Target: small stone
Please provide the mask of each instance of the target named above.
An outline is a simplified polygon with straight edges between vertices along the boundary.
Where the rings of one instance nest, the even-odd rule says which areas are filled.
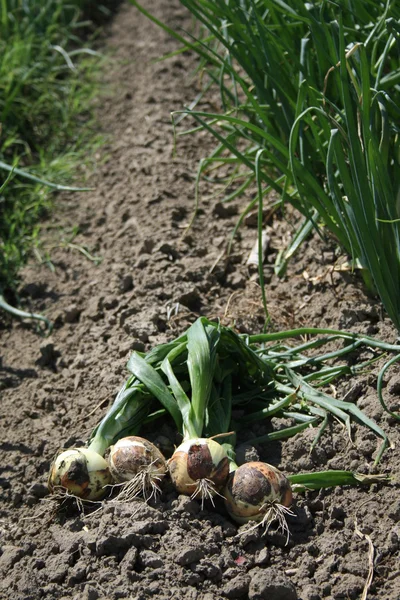
[[[56,565],[56,568],[50,573],[48,569],[49,575],[49,581],[53,583],[61,584],[65,579],[67,574],[67,566],[63,564],[59,564],[61,565]]]
[[[314,586],[310,585],[305,587],[302,592],[303,597],[307,599],[308,600],[321,600],[321,597],[317,590]]]
[[[222,525],[222,531],[224,538],[229,538],[235,536],[237,533],[237,526],[236,526],[230,521],[226,520]]]
[[[94,297],[89,299],[86,307],[84,313],[88,318],[94,321],[100,320],[103,316],[102,307],[103,309],[103,297]]]
[[[125,293],[132,290],[134,286],[133,285],[133,278],[131,274],[127,274],[122,277],[122,278],[120,282],[120,286],[119,286],[122,293]]]
[[[32,282],[32,283],[25,284],[21,290],[21,295],[28,296],[33,299],[37,299],[43,297],[46,291],[47,284]]]
[[[219,202],[215,204],[213,211],[214,214],[222,218],[228,218],[228,217],[236,215],[238,211],[238,207],[236,205],[229,203],[223,203]]]
[[[389,518],[393,520],[394,521],[400,521],[400,501],[395,501],[392,505],[388,513]]]
[[[19,547],[9,546],[2,546],[2,553],[0,557],[0,566],[4,572],[9,569],[24,556],[23,548]]]
[[[40,346],[40,352],[41,356],[35,363],[42,367],[47,367],[54,368],[57,360],[60,356],[60,352],[56,350],[53,343],[45,343]]]
[[[189,496],[181,495],[178,498],[177,503],[174,507],[175,512],[185,512],[194,516],[200,512],[200,504],[194,500],[192,500]]]
[[[292,582],[284,575],[280,572],[270,568],[264,569],[258,567],[253,569],[251,579],[248,596],[249,600],[271,600],[272,598],[275,600],[297,600],[298,598],[296,590]]]
[[[400,543],[400,528],[398,527],[394,527],[388,534],[386,538],[386,542],[384,548],[385,553],[389,554],[393,554],[399,549]]]
[[[75,323],[79,321],[80,313],[81,315],[81,310],[74,304],[71,305],[65,309],[64,314],[64,319],[66,323]]]
[[[117,298],[113,296],[109,296],[104,299],[103,305],[106,310],[110,310],[118,306],[118,300]]]
[[[400,376],[396,375],[393,375],[389,380],[387,386],[389,393],[396,395],[400,393]]]
[[[249,212],[245,217],[244,220],[245,225],[248,227],[252,227],[256,228],[258,225],[258,210],[257,210]],[[264,218],[268,218],[268,213],[269,209],[265,208],[264,207],[263,213],[263,220],[265,219]]]
[[[130,340],[130,341],[120,344],[119,347],[118,351],[119,357],[123,358],[125,356],[130,352],[133,351],[143,352],[145,348],[145,344],[142,341],[138,340]]]
[[[122,358],[131,350],[131,342],[129,341],[119,345],[118,350],[119,357]]]
[[[163,566],[163,562],[159,556],[155,552],[148,550],[143,550],[140,554],[139,560],[143,567],[147,567],[155,569],[155,568],[159,568]]]
[[[132,571],[135,569],[135,564],[137,560],[138,552],[137,548],[134,546],[130,548],[129,548],[125,555],[120,564],[120,570],[121,574]]]
[[[222,578],[222,572],[220,567],[210,562],[205,561],[194,566],[194,571],[205,577],[207,579],[211,579],[215,581],[220,581]]]
[[[136,339],[135,341],[141,340],[140,341],[145,344],[149,341],[149,335],[155,335],[157,332],[157,330],[153,323],[144,323],[141,325],[137,325],[133,323],[128,323],[123,327],[126,333]]]
[[[199,290],[195,287],[194,287],[182,293],[177,299],[178,302],[183,305],[190,309],[196,309],[198,302],[199,304],[200,296]]]
[[[143,240],[143,241],[140,247],[139,246],[138,254],[151,254],[154,248],[155,244],[154,240],[151,238],[150,238]]]
[[[86,576],[86,568],[81,566],[75,566],[68,575],[68,577],[66,583],[69,588],[71,588],[75,585],[83,580]]]
[[[244,288],[246,285],[247,278],[242,274],[240,273],[233,273],[227,277],[227,283],[231,288],[236,289]]]
[[[99,596],[99,593],[96,588],[91,585],[87,584],[84,589],[81,598],[81,600],[98,600]]]
[[[307,505],[303,506],[298,506],[296,510],[296,521],[295,519],[296,524],[304,528],[308,526],[309,524],[313,522],[313,517],[309,507]]]
[[[115,548],[119,548],[121,550],[127,549],[133,546],[137,546],[139,544],[140,536],[137,534],[132,533],[132,534],[123,535],[119,536],[111,534],[105,534],[97,538],[95,542],[95,548],[97,556],[111,556],[115,553]],[[90,541],[88,545],[90,548]],[[142,542],[143,544],[143,537]]]
[[[171,214],[171,219],[174,221],[180,221],[186,216],[187,212],[186,208],[182,206],[180,206],[172,209]]]
[[[128,318],[134,315],[138,312],[137,308],[133,307],[129,307],[129,308],[122,310],[120,314],[119,315],[119,327],[123,327]]]
[[[173,260],[176,260],[179,256],[179,254],[177,250],[170,244],[166,242],[160,245],[157,249],[160,252],[167,255],[167,256]]]
[[[239,574],[223,586],[222,594],[228,598],[233,598],[231,599],[240,598],[246,596],[248,592],[251,579],[249,575],[245,574]],[[272,595],[271,598],[275,598]]]
[[[142,255],[136,260],[135,264],[135,268],[140,269],[142,269],[146,268],[149,262],[149,257]]]
[[[270,559],[270,555],[268,549],[264,546],[256,555],[255,560],[255,564],[258,565],[264,565],[268,563]]]
[[[237,447],[236,452],[236,460],[239,465],[249,462],[258,461],[260,460],[260,456],[255,447],[248,443],[243,443]]]
[[[346,465],[342,457],[336,457],[328,461],[328,465],[329,469],[336,470],[344,470],[346,469]]]
[[[259,537],[258,529],[254,529],[250,527],[247,531],[243,531],[240,536],[240,546],[243,548],[252,543],[257,541]],[[238,559],[235,560],[236,564],[243,564],[247,561],[243,557],[241,561],[239,557]]]
[[[198,562],[205,555],[205,551],[201,548],[196,548],[184,547],[176,556],[176,562],[182,566],[189,565],[189,564]]]
[[[28,489],[28,494],[35,497],[39,499],[46,497],[49,493],[47,486],[41,483],[37,482],[34,482]]]

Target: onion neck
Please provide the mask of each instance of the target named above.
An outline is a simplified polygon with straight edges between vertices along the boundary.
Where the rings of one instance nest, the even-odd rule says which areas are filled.
[[[124,384],[107,413],[100,422],[93,432],[88,445],[89,449],[103,456],[108,447],[111,445],[129,429],[130,432],[138,430],[147,416],[149,411],[150,404],[148,399],[142,395],[140,390],[136,386],[128,387]]]
[[[192,422],[188,420],[185,421],[183,425],[183,441],[185,442],[189,440],[201,438],[203,434],[198,432],[198,431]]]
[[[91,441],[88,447],[88,449],[98,454],[103,457],[107,448],[108,448],[110,444],[109,443],[106,439],[99,435],[96,435]]]

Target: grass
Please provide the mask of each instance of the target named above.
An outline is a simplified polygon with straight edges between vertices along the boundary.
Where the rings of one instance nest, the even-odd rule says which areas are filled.
[[[196,33],[174,32],[160,22],[156,22],[188,48],[199,54],[205,90],[211,85],[219,89],[222,110],[212,113],[191,106],[183,112],[191,115],[199,127],[209,131],[218,141],[213,155],[201,162],[198,175],[214,173],[219,166],[230,166],[230,176],[224,180],[231,186],[225,200],[231,200],[253,185],[257,191],[245,214],[273,190],[279,195],[282,209],[288,201],[305,217],[291,247],[276,266],[278,274],[284,273],[287,261],[314,226],[323,238],[328,233],[352,259],[353,268],[359,267],[370,291],[378,293],[386,310],[396,327],[400,331],[400,267],[399,244],[400,145],[399,138],[400,73],[399,52],[400,30],[400,6],[394,1],[351,1],[306,3],[301,0],[294,0],[290,5],[281,0],[243,0],[239,2],[227,0],[180,0],[201,25]],[[154,20],[135,0],[130,2]],[[180,127],[177,135],[188,134]]]
[[[23,2],[19,0],[0,0],[0,183],[4,183],[0,193],[0,292],[15,300],[19,272],[39,238],[40,220],[53,207],[54,191],[61,189],[74,189],[73,182],[77,180],[84,181],[86,172],[79,166],[87,163],[88,149],[96,147],[100,139],[93,122],[92,114],[93,100],[99,92],[99,71],[102,60],[92,48],[95,31],[93,23],[86,18],[84,14],[103,14],[107,7],[85,0],[74,0],[67,3],[57,0]]]

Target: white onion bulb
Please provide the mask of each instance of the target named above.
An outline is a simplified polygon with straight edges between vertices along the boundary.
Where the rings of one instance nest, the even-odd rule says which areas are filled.
[[[111,475],[107,463],[104,458],[97,453],[86,448],[73,448],[61,452],[54,460],[52,464],[48,481],[48,486],[51,492],[62,491],[69,493],[82,499],[91,500],[97,500],[102,498],[106,492],[106,486],[111,483]]]
[[[289,508],[293,501],[291,486],[284,474],[271,465],[261,462],[250,462],[244,464],[231,473],[224,491],[225,503],[226,508],[232,519],[241,524],[251,521],[259,522],[268,527],[274,520],[278,521],[280,529],[288,534],[288,530],[285,518],[286,514],[292,514]]]
[[[219,493],[226,483],[229,475],[229,461],[226,453],[223,447],[217,442],[211,439],[203,438],[195,438],[183,442],[175,451],[168,463],[169,472],[172,482],[179,493],[195,497],[199,495],[203,501],[207,498],[211,499],[214,495]]]
[[[128,436],[117,441],[115,445],[110,447],[110,452],[108,456],[108,462],[111,474],[117,483],[128,483],[122,487],[120,498],[128,500],[141,493],[147,498],[152,495],[157,494],[160,490],[159,486],[167,471],[167,467],[165,458],[157,447],[146,439],[136,436]]]

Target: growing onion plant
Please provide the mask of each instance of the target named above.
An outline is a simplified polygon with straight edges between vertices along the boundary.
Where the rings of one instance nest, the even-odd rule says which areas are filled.
[[[195,18],[197,26],[192,33],[175,32],[155,19],[135,0],[130,1],[183,45],[176,53],[188,48],[200,56],[199,69],[205,89],[187,109],[174,114],[178,135],[185,135],[202,127],[218,141],[215,150],[200,162],[197,180],[197,188],[202,175],[222,186],[225,202],[239,197],[247,190],[252,190],[254,197],[240,217],[239,226],[247,213],[272,191],[274,200],[268,206],[273,210],[290,202],[304,217],[289,247],[277,257],[276,272],[283,275],[288,261],[315,227],[323,238],[328,231],[332,238],[351,259],[352,269],[359,269],[370,292],[377,293],[394,324],[400,331],[400,256],[399,231],[400,157],[399,148],[400,86],[399,46],[400,32],[400,4],[394,0],[382,1],[307,2],[296,0],[289,3],[279,0],[215,0],[180,0]],[[199,104],[207,95],[210,87],[218,88],[221,100],[220,110],[211,113],[200,109]],[[190,116],[196,125],[183,129],[183,116]],[[224,175],[219,176],[219,167],[223,167]]]

